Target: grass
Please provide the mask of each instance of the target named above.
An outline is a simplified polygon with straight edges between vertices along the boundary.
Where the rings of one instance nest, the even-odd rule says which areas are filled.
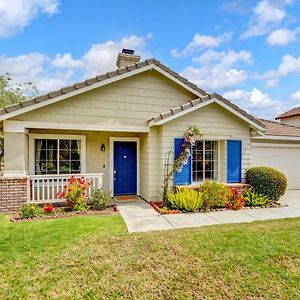
[[[10,223],[7,216],[0,216],[0,284],[1,288],[0,299],[41,299],[45,298],[64,299],[248,299],[300,299],[300,219],[292,219],[242,224],[213,226],[201,228],[148,233],[128,234],[120,216],[81,216],[63,219],[17,223]]]

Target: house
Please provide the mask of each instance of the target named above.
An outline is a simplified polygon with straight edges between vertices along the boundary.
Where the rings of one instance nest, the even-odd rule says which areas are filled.
[[[191,126],[196,126],[201,130],[202,136],[193,148],[190,161],[180,173],[175,174],[175,185],[198,183],[205,179],[213,179],[228,183],[243,183],[246,169],[253,165],[279,165],[276,156],[279,152],[288,169],[299,165],[299,157],[293,151],[300,152],[300,128],[258,119],[252,116],[218,94],[209,94],[167,67],[155,59],[140,61],[140,57],[125,49],[118,55],[117,62],[118,69],[18,104],[9,106],[0,110],[0,120],[5,142],[4,174],[0,181],[0,211],[12,211],[26,201],[48,202],[56,200],[56,192],[61,189],[70,175],[84,176],[92,182],[92,187],[101,187],[110,192],[112,196],[138,194],[147,201],[160,200],[165,170],[167,152],[172,160],[181,147],[184,132]],[[292,188],[300,188],[294,173],[288,179]],[[287,148],[292,150],[287,157]]]

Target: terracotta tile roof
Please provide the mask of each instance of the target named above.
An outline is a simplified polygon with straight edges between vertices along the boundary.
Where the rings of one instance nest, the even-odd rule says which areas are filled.
[[[286,112],[282,114],[275,118],[276,120],[279,119],[285,118],[293,116],[300,115],[300,106],[298,107],[293,108]]]
[[[261,119],[262,123],[264,123],[266,127],[265,126],[266,130],[265,134],[267,135],[286,136],[299,136],[300,138],[300,127],[299,127],[288,125],[283,124],[273,121]]]
[[[175,107],[168,111],[159,114],[155,116],[148,120],[148,122],[154,121],[153,122],[155,123],[164,119],[168,119],[168,118],[192,107],[195,107],[206,101],[211,99],[216,98],[226,104],[246,117],[258,125],[262,127],[265,127],[264,123],[262,122],[258,119],[249,114],[220,95],[216,93],[212,93],[214,94],[208,94],[200,98],[185,103],[185,104]]]
[[[129,65],[123,68],[117,69],[114,71],[103,74],[97,76],[72,85],[60,89],[49,93],[44,95],[38,96],[32,99],[21,102],[20,103],[4,107],[5,108],[0,109],[0,116],[8,113],[14,111],[42,102],[67,94],[76,90],[79,90],[88,86],[91,86],[99,82],[101,82],[113,77],[115,77],[132,71],[138,69],[145,67],[152,64],[155,65],[190,87],[194,90],[203,95],[208,95],[205,91],[197,87],[197,86],[170,69],[166,66],[161,63],[157,60],[153,59],[149,59],[147,60]]]

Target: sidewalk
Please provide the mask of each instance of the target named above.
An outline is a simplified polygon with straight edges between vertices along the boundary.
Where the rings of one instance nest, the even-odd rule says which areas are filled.
[[[210,225],[234,223],[251,222],[261,220],[281,219],[285,218],[300,217],[300,190],[295,190],[289,191],[285,195],[281,200],[282,203],[288,205],[288,207],[252,209],[244,209],[237,211],[223,211],[203,213],[191,213],[168,215],[161,215],[150,206],[147,202],[140,199],[134,202],[129,202],[117,203],[120,213],[124,220],[130,233],[135,232],[145,232],[150,231],[197,227]]]

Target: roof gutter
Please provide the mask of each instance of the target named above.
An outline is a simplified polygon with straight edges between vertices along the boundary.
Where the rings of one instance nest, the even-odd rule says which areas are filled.
[[[252,137],[253,140],[274,140],[291,141],[300,141],[300,136],[288,136],[272,135],[263,135],[265,136],[260,136]]]

